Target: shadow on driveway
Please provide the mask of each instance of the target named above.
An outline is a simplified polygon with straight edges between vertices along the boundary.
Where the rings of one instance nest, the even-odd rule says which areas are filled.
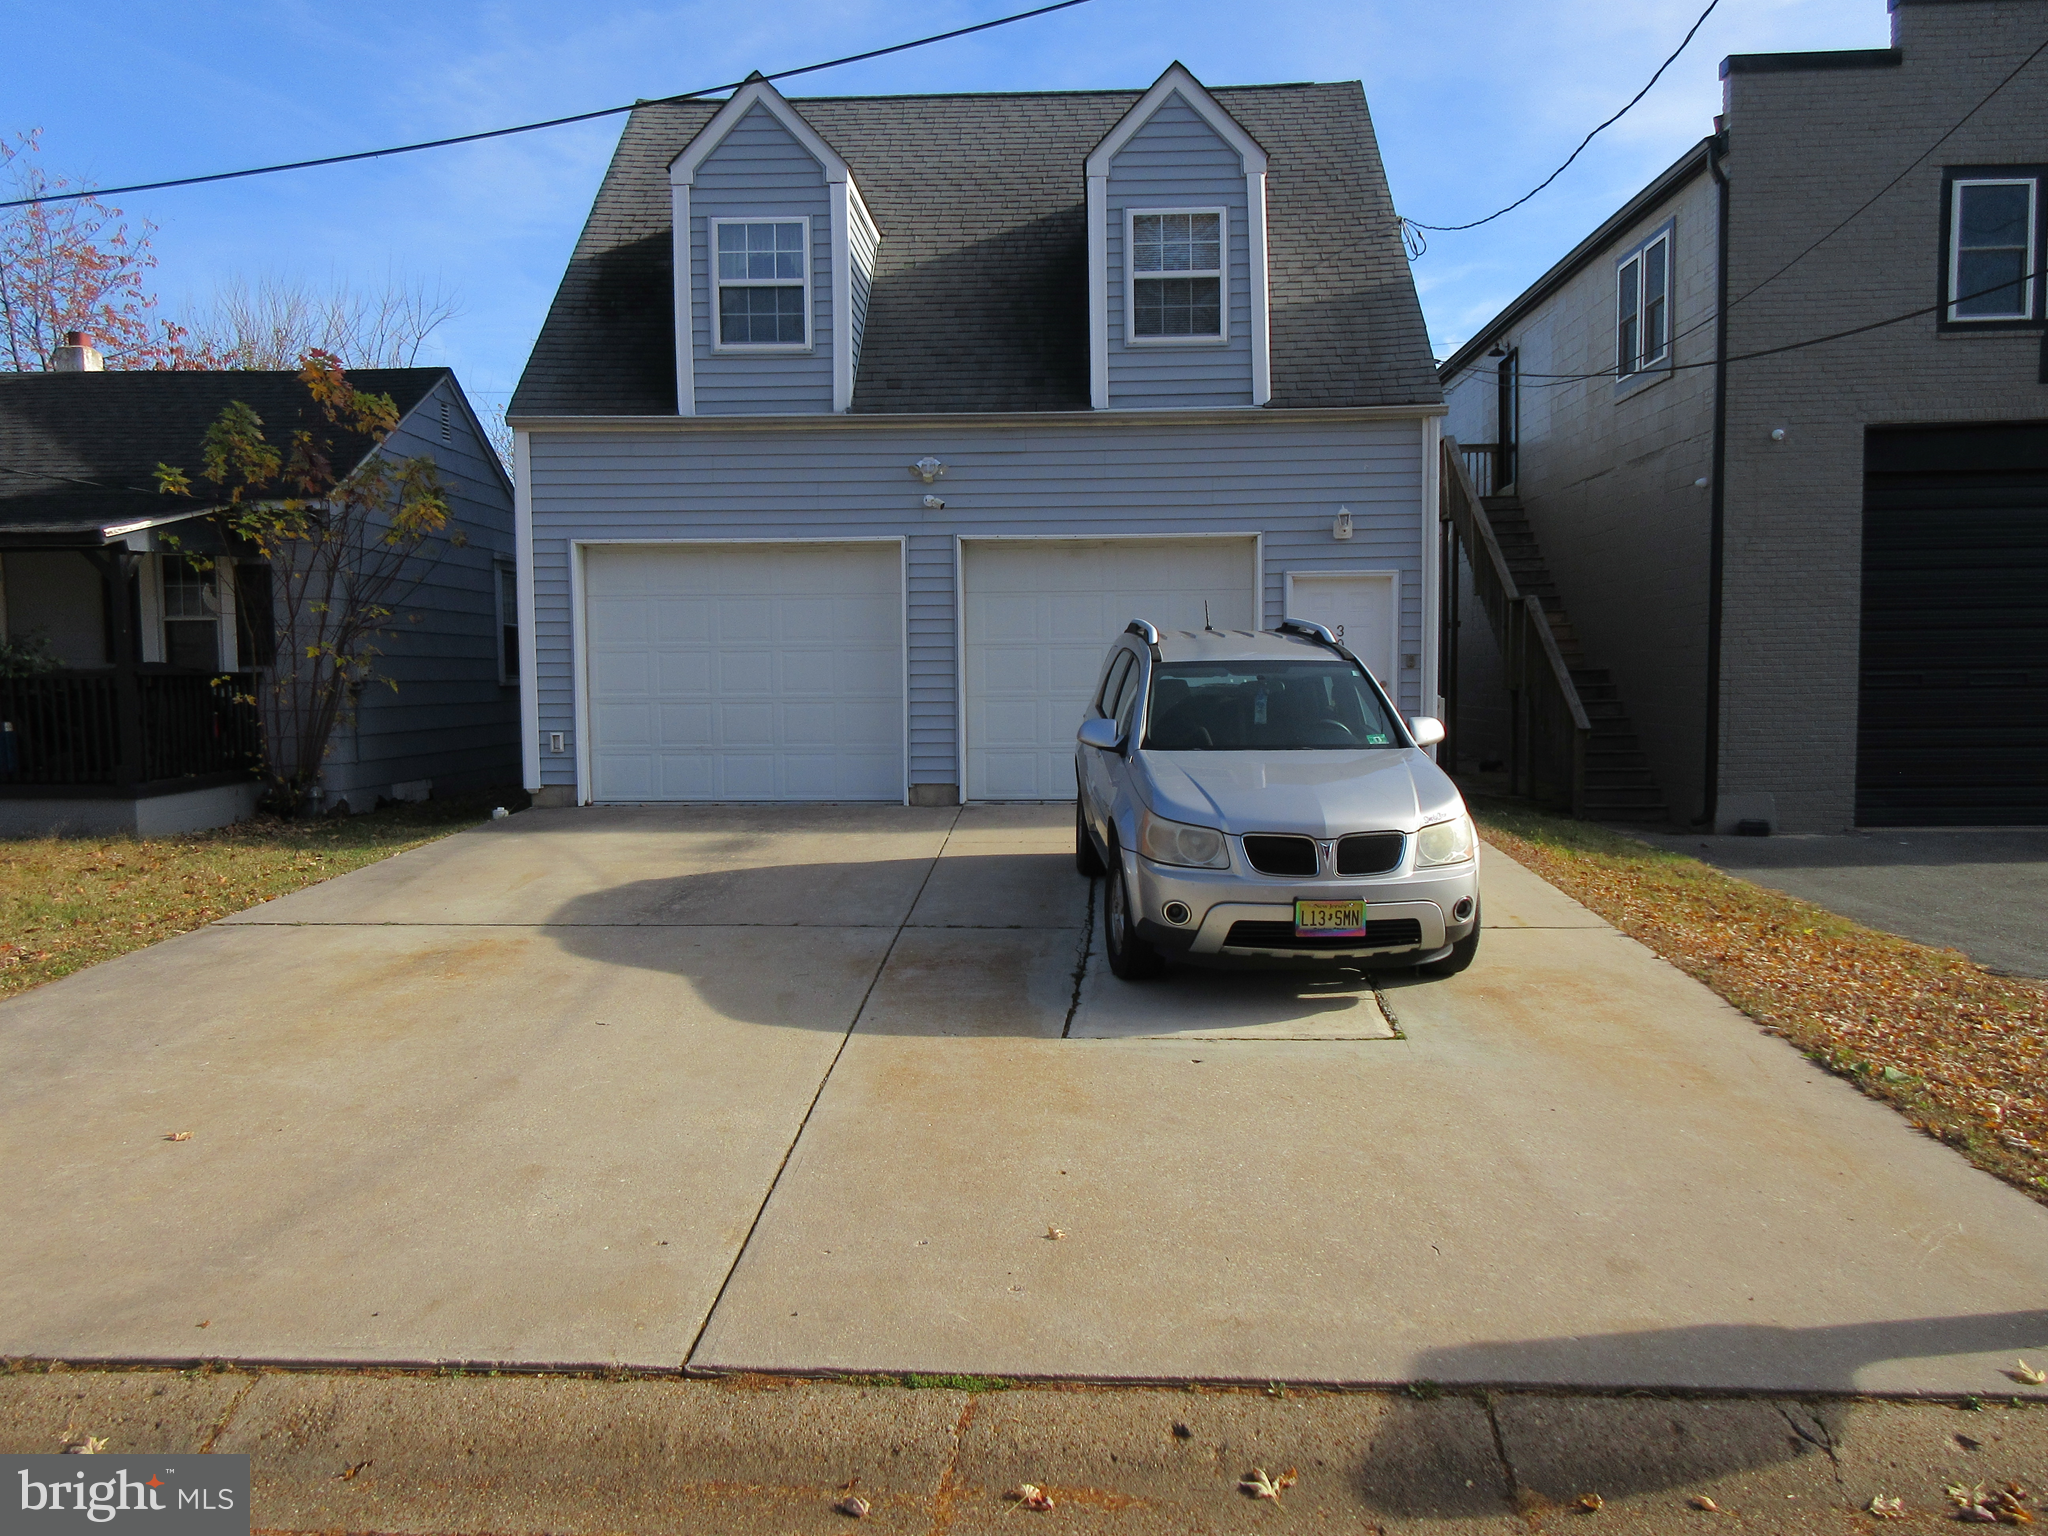
[[[1593,1488],[1609,1498],[1664,1491],[1689,1492],[1721,1476],[1757,1471],[1816,1454],[1833,1455],[1842,1444],[1851,1396],[1872,1386],[1857,1379],[1867,1368],[1892,1361],[1979,1354],[2011,1357],[2048,1350],[2048,1310],[1798,1328],[1740,1325],[1705,1325],[1596,1336],[1478,1344],[1423,1352],[1414,1373],[1423,1382],[1510,1384],[1490,1399],[1502,1447],[1523,1493],[1562,1506]],[[1481,1516],[1497,1510],[1497,1490],[1425,1475],[1443,1458],[1429,1415],[1419,1413],[1390,1415],[1363,1460],[1361,1492],[1373,1506],[1395,1516]],[[1685,1398],[1686,1391],[1740,1388],[1761,1370],[1785,1379],[1806,1378],[1817,1401]],[[1542,1397],[1546,1384],[1592,1381],[1659,1384],[1640,1397]],[[1985,1397],[2005,1397],[2008,1391],[1987,1385]]]

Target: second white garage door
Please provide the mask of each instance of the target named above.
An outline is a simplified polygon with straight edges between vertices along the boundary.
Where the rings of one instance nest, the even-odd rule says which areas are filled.
[[[889,543],[595,546],[584,553],[592,792],[597,801],[698,800],[899,800],[903,794],[903,609],[900,545]]]
[[[962,546],[967,798],[977,800],[1057,800],[1074,795],[1074,734],[1084,714],[1107,647],[1135,616],[1163,628],[1201,629],[1207,601],[1209,621],[1219,628],[1256,628],[1257,546],[1252,538],[1129,540],[1038,539],[967,541]]]

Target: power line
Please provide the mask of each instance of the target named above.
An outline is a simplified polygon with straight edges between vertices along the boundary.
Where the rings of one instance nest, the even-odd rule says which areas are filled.
[[[1560,166],[1526,194],[1491,214],[1468,223],[1448,226],[1431,225],[1404,219],[1405,224],[1415,229],[1439,232],[1457,232],[1479,227],[1523,205],[1544,190],[1569,168],[1596,136],[1619,120],[1644,98],[1670,66],[1685,50],[1706,20],[1718,6],[1720,0],[1709,1],[1679,45],[1664,61],[1646,84],[1619,110],[1591,130]]]
[[[1726,306],[1730,312],[1779,278],[1852,223],[1904,180],[2048,50],[2046,40],[1973,104],[1931,144],[1859,206],[1764,279],[1756,283]],[[1551,375],[1518,373],[1518,377],[1551,381],[1546,387],[1612,376],[1610,369],[1587,373]],[[1671,335],[1670,345],[1714,324],[1721,312],[1717,309],[1693,324]],[[1941,304],[1875,324],[1882,325],[1896,323],[1945,306]],[[1688,368],[1713,365],[1709,363],[1676,365]],[[1794,346],[1817,344],[1809,341]],[[1832,336],[1821,340],[1840,339]]]
[[[1,202],[0,209],[4,209],[191,186],[360,161],[499,138],[618,115],[643,106],[683,102],[736,89],[747,82],[741,81],[520,125],[377,149],[251,168],[107,188],[93,188]],[[865,61],[996,28],[1084,4],[1089,0],[1059,0],[1038,8],[910,41],[770,74],[762,78],[775,81]]]
[[[1985,288],[1926,306],[1813,338],[1731,355],[1725,360],[1730,364],[1778,355],[1844,339],[1951,308],[1979,297],[2034,283],[2039,274],[2035,269],[2017,280],[2006,279]],[[1541,380],[1546,388],[1595,379],[1610,379],[1618,377],[1611,368],[1580,374],[1523,374],[1517,369],[1517,379]],[[1665,373],[1715,367],[1719,359],[1707,359],[1699,362],[1680,364],[1675,363],[1639,371]]]

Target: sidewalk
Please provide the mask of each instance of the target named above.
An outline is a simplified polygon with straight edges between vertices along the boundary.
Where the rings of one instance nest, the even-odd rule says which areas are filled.
[[[723,1380],[59,1371],[0,1377],[0,1451],[52,1451],[86,1433],[107,1438],[111,1452],[208,1450],[252,1455],[255,1530],[281,1532],[514,1533],[1107,1532],[1239,1532],[1270,1525],[1356,1532],[1702,1531],[1863,1532],[1953,1525],[1945,1484],[2039,1487],[2048,1476],[2048,1408],[1784,1397],[1704,1399],[1476,1392],[1438,1395],[1044,1385],[977,1391],[752,1377]],[[1276,1506],[1238,1489],[1252,1468],[1299,1474]],[[1051,1513],[1026,1513],[1003,1494],[1029,1481],[1053,1494]],[[1880,1527],[1863,1511],[1874,1496],[1901,1497],[1909,1519]],[[859,1523],[833,1508],[851,1489],[873,1506]],[[1595,1520],[1577,1502],[1588,1493],[1603,1500]]]

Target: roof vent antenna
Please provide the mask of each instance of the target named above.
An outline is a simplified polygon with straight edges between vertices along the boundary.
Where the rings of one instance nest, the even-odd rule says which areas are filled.
[[[1210,620],[1210,615],[1209,602],[1205,598],[1204,603],[1204,628],[1205,632],[1210,631],[1213,627]]]

